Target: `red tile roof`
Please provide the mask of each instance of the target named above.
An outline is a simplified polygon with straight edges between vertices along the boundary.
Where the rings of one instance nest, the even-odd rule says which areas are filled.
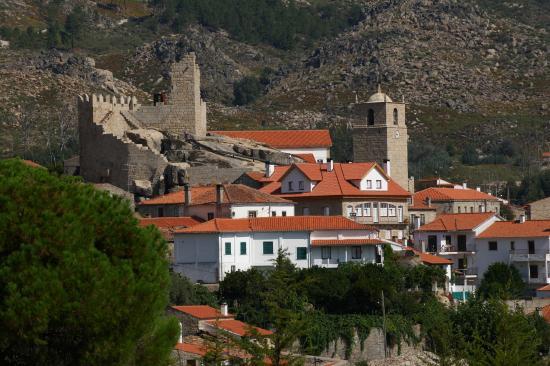
[[[312,240],[311,243],[312,246],[336,246],[357,245],[374,245],[383,244],[384,242],[378,239],[336,239],[332,240]]]
[[[544,318],[547,323],[550,323],[550,304],[542,308],[541,312],[541,316]]]
[[[30,167],[37,168],[47,169],[45,167],[37,163],[30,160],[22,160],[22,162],[26,165]]]
[[[297,232],[304,231],[329,230],[376,230],[371,226],[358,223],[341,216],[279,216],[275,217],[250,218],[238,219],[216,219],[185,229],[177,230],[176,233],[209,233],[232,232],[272,232],[276,231],[287,232],[293,231]]]
[[[408,210],[426,211],[431,210],[429,211],[434,211],[437,209],[433,206],[429,206],[423,201],[421,201],[413,200],[413,204],[409,206]]]
[[[537,289],[537,291],[550,291],[550,284],[546,285]]]
[[[411,247],[404,247],[405,250],[409,250],[413,252],[414,254],[419,256],[420,260],[425,264],[434,265],[448,265],[453,263],[453,261],[442,257],[419,251]]]
[[[259,334],[264,336],[273,334],[273,332],[262,328],[256,327],[240,321],[232,319],[226,320],[211,320],[207,321],[207,323],[218,328],[238,335],[243,336],[251,334],[251,330],[255,329]]]
[[[224,316],[221,314],[220,310],[206,305],[188,305],[184,306],[172,306],[172,308],[176,310],[190,315],[195,318],[202,320],[211,320],[225,318],[231,318],[235,317],[231,314]]]
[[[223,203],[237,204],[252,203],[284,203],[291,204],[292,202],[283,198],[270,195],[247,186],[240,184],[223,184]],[[216,185],[209,186],[200,186],[191,188],[191,205],[211,204],[216,202]],[[170,193],[147,200],[141,202],[140,205],[156,205],[179,204],[184,204],[185,199],[183,190],[178,192]]]
[[[390,178],[388,182],[388,191],[374,190],[363,191],[349,181],[356,180],[365,176],[371,169],[375,168],[385,175],[384,171],[376,163],[333,163],[333,171],[327,171],[327,164],[296,164],[289,166],[277,166],[274,173],[271,177],[258,180],[267,184],[259,190],[271,194],[290,199],[306,197],[391,197],[403,198],[410,197],[410,193],[398,185],[395,181]],[[281,182],[285,174],[289,173],[290,169],[298,169],[301,171],[307,171],[312,178],[310,179],[318,182],[311,192],[281,193]]]
[[[314,155],[312,154],[291,154],[302,159],[306,163],[316,163],[316,160]]]
[[[175,347],[175,349],[188,353],[194,354],[202,357],[206,355],[208,352],[206,345],[202,344],[191,343],[187,343],[183,342],[185,343],[177,343]]]
[[[212,133],[227,136],[232,138],[236,138],[252,140],[261,143],[265,144],[273,148],[279,149],[288,148],[315,148],[319,147],[328,148],[332,147],[332,141],[328,130],[261,130],[257,131],[209,131]]]
[[[489,212],[484,213],[471,213],[449,214],[443,214],[439,216],[433,221],[420,227],[417,231],[422,231],[426,232],[435,231],[467,231],[472,230],[495,215],[495,213]]]
[[[413,197],[415,202],[423,202],[429,197],[432,202],[459,201],[480,201],[487,200],[496,201],[497,198],[489,194],[472,189],[467,188],[465,189],[458,189],[442,187],[432,187],[416,192]]]
[[[524,237],[528,238],[535,237],[550,237],[550,220],[528,220],[523,223],[516,221],[506,221],[496,222],[477,236],[480,238],[515,238]]]
[[[143,218],[139,219],[139,225],[143,227],[153,225],[159,228],[168,228],[166,229],[175,228],[181,228],[194,226],[202,222],[204,222],[192,217],[157,217],[155,218]]]
[[[544,158],[550,157],[550,152],[543,152],[542,155],[542,157],[546,157]]]

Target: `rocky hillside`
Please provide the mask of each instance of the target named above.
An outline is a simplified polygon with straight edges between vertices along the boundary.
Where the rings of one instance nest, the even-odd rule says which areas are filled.
[[[137,0],[63,2],[60,19],[70,13],[76,4],[81,5],[87,18],[96,20],[87,27],[88,36],[83,35],[73,48],[65,46],[63,52],[39,51],[22,47],[0,50],[1,64],[0,115],[4,116],[3,129],[11,132],[1,141],[3,154],[21,153],[21,145],[13,139],[21,139],[21,125],[28,109],[49,111],[53,102],[61,103],[72,117],[73,95],[79,92],[101,90],[113,93],[134,93],[144,101],[154,92],[165,88],[168,65],[182,54],[194,50],[201,68],[204,97],[209,104],[209,122],[212,128],[302,128],[331,126],[341,131],[336,137],[339,146],[349,144],[344,127],[352,119],[350,103],[367,98],[378,82],[394,98],[409,103],[408,123],[411,130],[411,145],[431,146],[432,155],[443,154],[448,160],[446,172],[430,165],[418,171],[418,175],[439,174],[460,176],[470,171],[462,163],[461,155],[466,146],[472,146],[480,161],[494,153],[492,148],[509,140],[518,146],[513,154],[498,164],[509,165],[508,173],[490,178],[500,180],[519,178],[525,169],[517,160],[532,160],[550,139],[549,84],[549,6],[545,1],[531,0],[521,2],[434,0],[333,0],[328,4],[359,4],[362,15],[360,23],[319,39],[304,39],[290,50],[278,49],[265,43],[240,41],[228,31],[191,23],[178,33],[162,24],[153,24],[155,10]],[[0,6],[0,22],[8,27],[33,25],[38,32],[44,32],[47,27],[46,11],[31,0],[11,0]],[[247,106],[233,106],[233,86],[246,75],[261,79],[263,95]],[[318,1],[298,2],[301,7],[313,6]],[[14,8],[25,9],[14,20]],[[35,141],[43,139],[38,131],[33,131]],[[342,148],[340,155],[349,153],[349,148]]]

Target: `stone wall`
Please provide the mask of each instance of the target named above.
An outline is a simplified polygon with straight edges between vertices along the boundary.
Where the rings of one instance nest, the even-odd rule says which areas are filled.
[[[550,219],[550,197],[530,203],[529,206],[529,220],[546,220]]]
[[[183,337],[191,335],[197,335],[199,332],[199,320],[187,314],[169,307],[167,310],[167,314],[176,317],[182,326],[182,335]]]

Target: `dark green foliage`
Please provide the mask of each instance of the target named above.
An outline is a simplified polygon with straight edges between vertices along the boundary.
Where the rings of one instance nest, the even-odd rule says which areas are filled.
[[[550,196],[550,170],[544,170],[523,179],[519,188],[516,193],[517,202],[520,204],[523,204],[541,199]]]
[[[217,299],[214,293],[208,291],[205,286],[198,284],[194,284],[185,277],[175,272],[171,272],[171,284],[169,294],[170,305],[186,305],[203,304],[217,307]]]
[[[514,220],[515,216],[509,205],[501,205],[500,214],[505,220]]]
[[[233,90],[234,96],[234,105],[245,105],[253,102],[262,95],[263,88],[258,78],[251,76],[247,76],[242,79],[234,84]]]
[[[165,365],[178,334],[177,322],[163,316],[168,300],[169,277],[167,267],[167,247],[157,230],[140,228],[127,202],[70,178],[58,178],[41,169],[28,167],[17,160],[0,161],[0,359],[6,364],[31,365]]]
[[[452,162],[447,149],[445,149],[439,145],[435,145],[425,140],[416,139],[409,142],[408,147],[409,174],[417,178],[439,176],[443,176],[447,175],[452,164]]]
[[[65,31],[67,36],[70,40],[71,48],[74,48],[74,44],[75,40],[79,40],[83,34],[86,24],[87,19],[85,14],[81,6],[76,6],[66,18],[65,23]]]
[[[333,144],[331,150],[331,157],[337,162],[344,162],[353,161],[353,149],[352,132],[346,124],[338,124],[340,125],[333,126],[329,129],[331,137]]]
[[[464,149],[462,155],[461,160],[463,164],[468,165],[474,165],[479,163],[479,157],[477,152],[474,146],[472,145],[467,145]]]
[[[511,265],[498,262],[490,265],[484,275],[478,290],[478,292],[481,297],[486,299],[494,297],[505,300],[520,298],[524,293],[525,289],[525,285],[517,268]]]

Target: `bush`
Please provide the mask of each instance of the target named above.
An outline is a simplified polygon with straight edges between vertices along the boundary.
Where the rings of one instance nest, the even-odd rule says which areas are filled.
[[[511,265],[497,262],[489,266],[483,277],[478,290],[479,295],[483,298],[486,299],[494,297],[505,300],[521,298],[525,290],[525,285],[517,268]]]
[[[249,104],[253,102],[262,95],[263,88],[257,77],[247,76],[242,79],[234,84],[233,92],[234,94],[234,105],[244,105]]]

